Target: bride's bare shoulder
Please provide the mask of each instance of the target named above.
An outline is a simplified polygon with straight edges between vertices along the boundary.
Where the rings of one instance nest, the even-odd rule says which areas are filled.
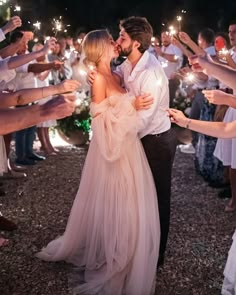
[[[98,73],[97,73],[94,80],[92,87],[92,102],[98,103],[105,99],[106,97],[106,93],[107,85],[106,80],[102,74]]]

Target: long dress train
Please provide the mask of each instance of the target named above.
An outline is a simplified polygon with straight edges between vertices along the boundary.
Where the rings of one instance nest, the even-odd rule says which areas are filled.
[[[80,186],[73,205],[65,232],[62,236],[52,241],[36,256],[47,261],[55,261],[64,260],[77,266],[79,270],[83,270],[83,282],[81,283],[79,278],[73,294],[128,295],[148,295],[153,293],[158,256],[160,236],[159,218],[156,191],[151,172],[142,147],[137,135],[137,115],[131,103],[131,99],[128,94],[110,96],[98,104],[91,102],[92,125],[93,135],[83,170]]]

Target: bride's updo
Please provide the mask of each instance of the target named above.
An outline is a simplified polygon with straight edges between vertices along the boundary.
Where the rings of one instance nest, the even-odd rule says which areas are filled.
[[[101,59],[101,58],[107,50],[110,43],[111,37],[108,31],[106,30],[95,30],[90,32],[84,37],[83,44],[82,46],[85,57],[84,61],[85,65],[92,65],[97,66]]]

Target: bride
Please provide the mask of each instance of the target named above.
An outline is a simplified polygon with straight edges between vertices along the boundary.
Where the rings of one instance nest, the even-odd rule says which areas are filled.
[[[152,102],[148,94],[136,98],[121,88],[119,78],[111,72],[110,61],[119,55],[114,42],[107,30],[96,30],[87,34],[83,43],[86,64],[95,64],[98,72],[92,86],[92,95],[91,110],[93,135],[83,170],[81,182],[70,215],[64,234],[51,242],[37,254],[37,257],[46,261],[55,261],[64,260],[75,265],[78,270],[73,294],[128,295],[148,295],[154,293],[155,276],[159,250],[160,233],[158,207],[155,187],[150,169],[137,133],[137,109],[147,109]]]

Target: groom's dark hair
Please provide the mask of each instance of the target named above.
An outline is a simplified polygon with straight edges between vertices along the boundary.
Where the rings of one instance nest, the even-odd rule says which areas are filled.
[[[136,40],[140,43],[140,47],[138,48],[141,53],[143,53],[148,49],[151,44],[151,39],[153,35],[153,31],[152,27],[145,17],[138,17],[132,16],[120,21],[120,28],[123,28],[128,35],[129,35],[132,40]]]

